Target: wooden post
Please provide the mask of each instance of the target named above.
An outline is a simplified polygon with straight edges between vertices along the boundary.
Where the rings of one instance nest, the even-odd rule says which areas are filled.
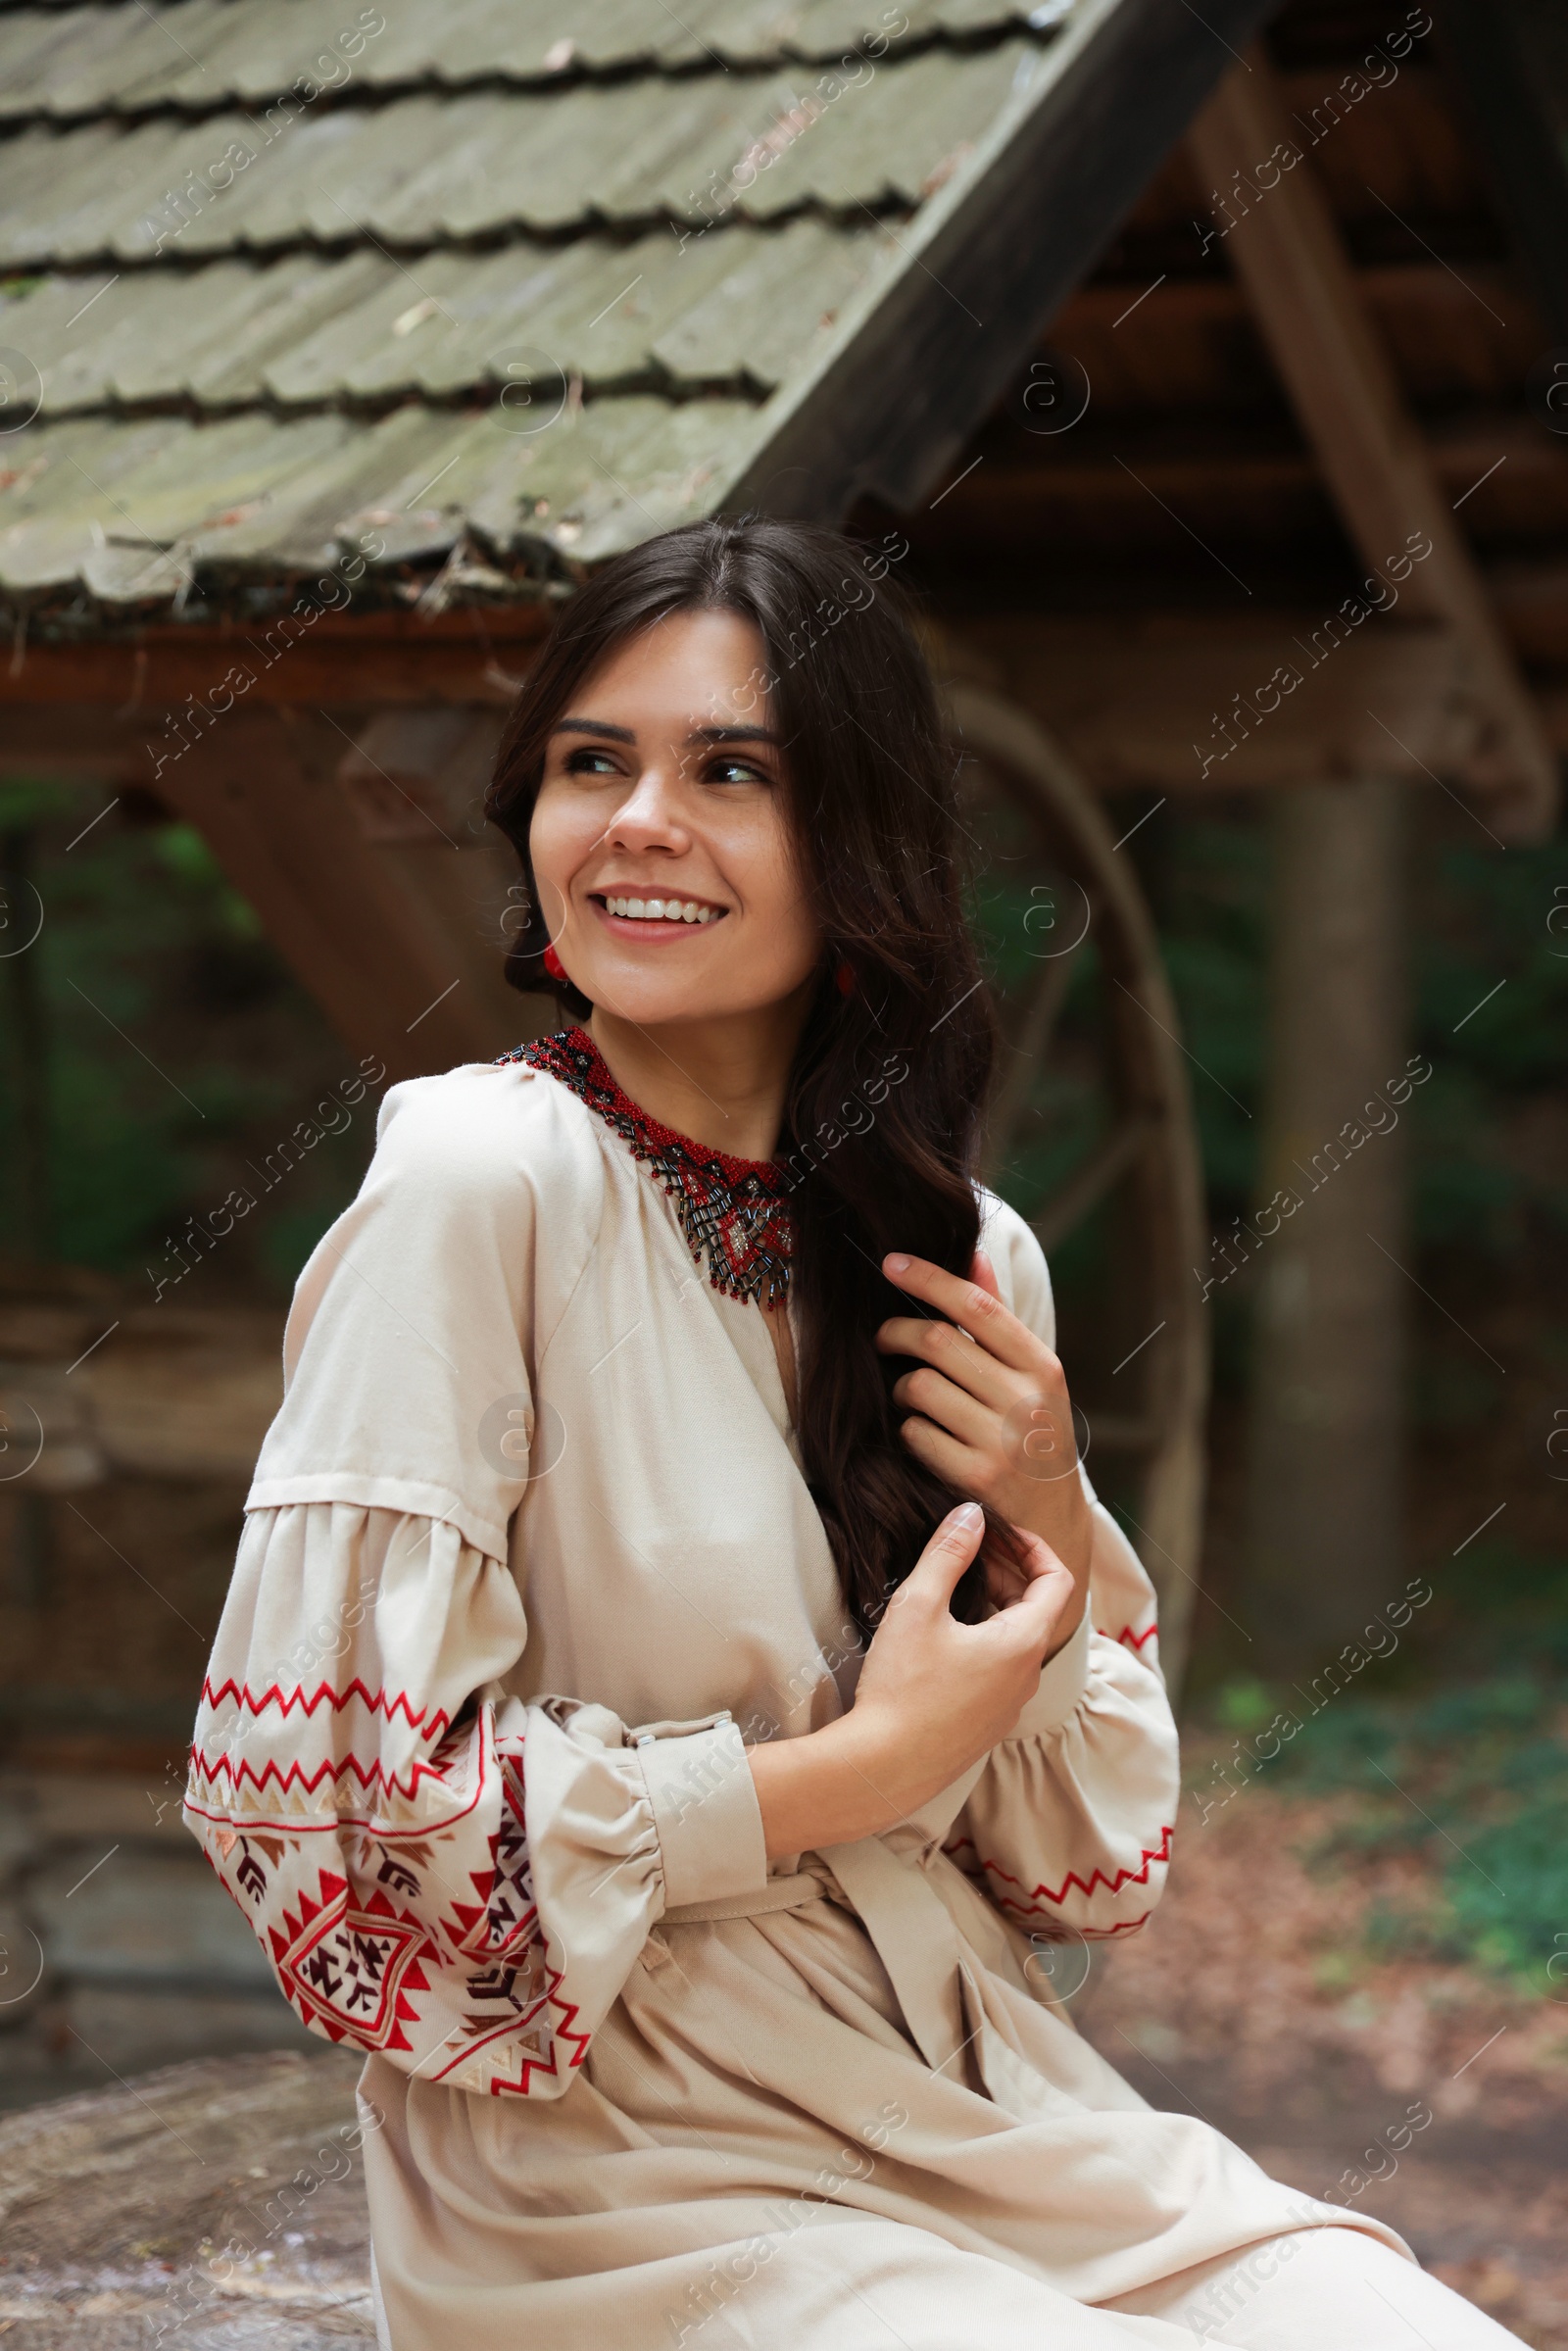
[[[1250,1604],[1245,1612],[1260,1663],[1325,1663],[1400,1582],[1408,1282],[1404,1207],[1408,1110],[1387,1101],[1406,1062],[1403,896],[1404,785],[1386,778],[1298,786],[1273,801],[1274,891],[1270,1057],[1262,1186],[1258,1232],[1250,1494]]]

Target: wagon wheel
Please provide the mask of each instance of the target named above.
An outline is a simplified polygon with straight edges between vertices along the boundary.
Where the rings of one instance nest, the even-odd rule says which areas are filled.
[[[1099,1249],[1093,1307],[1063,1318],[1081,1437],[1098,1489],[1119,1511],[1159,1594],[1163,1669],[1174,1692],[1185,1663],[1200,1563],[1208,1373],[1207,1322],[1194,1272],[1208,1248],[1200,1166],[1174,1004],[1140,884],[1092,793],[1045,731],[1019,708],[979,684],[954,679],[945,690],[950,729],[963,757],[963,818],[980,852],[984,925],[991,945],[1005,1042],[988,1127],[986,1177],[1023,1211],[1050,1255],[1078,1236]]]

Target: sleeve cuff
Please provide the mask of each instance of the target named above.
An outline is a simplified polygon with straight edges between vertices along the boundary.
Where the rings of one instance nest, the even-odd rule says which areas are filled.
[[[1083,1618],[1064,1645],[1043,1668],[1036,1692],[1023,1708],[1009,1737],[1014,1739],[1036,1737],[1058,1730],[1078,1707],[1087,1687],[1091,1627],[1087,1607]]]
[[[753,1891],[767,1881],[767,1854],[760,1806],[739,1725],[728,1721],[684,1736],[653,1739],[637,1747],[661,1849],[666,1907],[670,1908]]]

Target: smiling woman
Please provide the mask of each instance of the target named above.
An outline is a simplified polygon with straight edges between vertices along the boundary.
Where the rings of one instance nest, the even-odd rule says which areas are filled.
[[[699,525],[651,541],[593,579],[567,611],[517,703],[499,754],[489,808],[520,855],[532,912],[509,958],[514,981],[537,988],[542,966],[628,1097],[669,1129],[730,1156],[759,1163],[799,1153],[854,1123],[866,1081],[892,1061],[907,1072],[848,1148],[823,1152],[792,1195],[790,1309],[773,1299],[772,1327],[808,1478],[860,1631],[867,1634],[956,1492],[905,1441],[876,1328],[904,1302],[881,1268],[893,1249],[967,1275],[980,1238],[972,1165],[994,1047],[993,1011],[964,913],[953,768],[922,656],[900,600],[842,540],[796,524]],[[986,1606],[983,1567],[960,1582],[956,1611],[971,1618]],[[668,918],[669,895],[712,910],[705,924]],[[991,1513],[987,1562],[1010,1555],[1005,1522]],[[610,900],[642,901],[643,914],[613,912]]]
[[[526,987],[547,971],[574,1024],[503,1058],[392,1090],[366,1188],[304,1269],[289,1325],[285,1403],[265,1445],[198,1726],[185,1812],[308,2025],[368,2051],[366,2169],[384,2340],[400,2351],[560,2351],[738,2338],[773,2351],[1175,2348],[1195,2331],[1269,2351],[1361,2351],[1391,2305],[1435,2351],[1511,2340],[1419,2272],[1381,2224],[1281,2188],[1197,2117],[1152,2113],[1070,2029],[1041,1954],[1143,1925],[1167,1865],[1178,1778],[1147,1576],[1078,1464],[1045,1264],[1034,1235],[973,1176],[991,1016],[963,913],[951,765],[912,627],[845,544],[800,526],[746,519],[694,526],[624,555],[580,590],[522,694],[501,752],[490,807],[521,856],[530,912],[511,968]],[[343,1629],[330,1679],[300,1657],[304,1627]]]

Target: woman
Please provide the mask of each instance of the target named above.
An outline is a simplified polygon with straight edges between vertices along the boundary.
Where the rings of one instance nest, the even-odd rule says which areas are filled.
[[[1513,2340],[1413,2267],[1389,2229],[1281,2188],[1199,2120],[1152,2112],[1073,2032],[1050,1968],[1059,1945],[1135,1931],[1159,1892],[1178,1794],[1175,1737],[1154,1659],[1152,1590],[1078,1469],[1044,1260],[1025,1225],[970,1177],[992,1037],[960,897],[951,768],[915,638],[874,562],[820,532],[756,520],[693,525],[622,556],[576,595],[522,693],[501,750],[490,811],[520,852],[528,909],[510,971],[538,987],[541,963],[577,1025],[503,1059],[394,1088],[365,1188],[302,1273],[286,1337],[287,1398],[264,1447],[198,1728],[186,1813],[308,2025],[366,2049],[367,2179],[385,2336],[402,2351],[632,2351],[697,2340],[820,2351],[1220,2341],[1328,2351],[1423,2339],[1439,2351]]]

